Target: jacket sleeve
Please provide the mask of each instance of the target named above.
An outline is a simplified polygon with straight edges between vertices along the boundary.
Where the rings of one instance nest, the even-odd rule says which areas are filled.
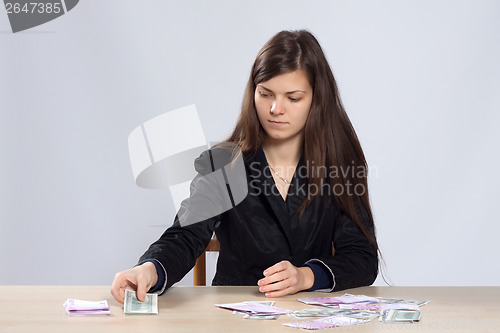
[[[203,252],[206,248],[213,234],[215,227],[216,217],[202,222],[182,227],[179,223],[177,216],[173,225],[165,231],[161,237],[149,247],[147,251],[140,257],[139,262],[143,262],[149,259],[157,260],[162,265],[166,272],[166,284],[164,290],[170,288],[173,284],[179,281],[194,267],[196,260]]]
[[[320,264],[332,274],[333,280],[333,287],[319,291],[338,291],[346,289],[370,285],[375,281],[378,273],[378,258],[377,251],[359,227],[347,214],[340,212],[337,216],[333,233],[332,238],[335,251],[334,255],[309,260],[308,263],[313,263]],[[369,218],[365,210],[361,215],[363,221],[370,221],[368,229],[375,238],[373,224]]]
[[[212,171],[211,160],[206,150],[195,162],[195,169],[199,172],[191,183],[190,192],[190,197],[183,201],[172,226],[166,230],[160,238],[149,247],[139,260],[139,264],[147,260],[156,260],[164,268],[166,275],[166,283],[161,289],[161,293],[180,280],[194,267],[196,260],[204,251],[213,235],[217,223],[220,219],[220,214],[216,215],[217,207],[221,207],[219,195],[214,187],[218,184],[213,184],[208,177],[203,177]],[[213,211],[207,212],[211,206]]]

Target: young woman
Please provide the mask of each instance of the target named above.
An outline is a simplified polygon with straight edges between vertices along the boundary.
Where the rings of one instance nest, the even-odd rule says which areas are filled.
[[[220,243],[220,251],[213,285],[256,285],[267,297],[276,297],[304,290],[339,290],[373,284],[378,272],[378,248],[367,188],[367,165],[359,141],[342,105],[334,77],[322,50],[314,36],[306,31],[282,31],[270,39],[259,52],[254,62],[244,96],[241,114],[233,132],[227,142],[238,146],[242,153],[247,174],[248,194],[244,200],[233,208],[215,217],[187,226],[180,226],[178,215],[174,224],[144,254],[136,267],[116,274],[111,291],[117,301],[122,302],[125,287],[137,290],[138,299],[143,300],[147,291],[161,293],[178,281],[193,267],[198,256],[203,252],[214,232]],[[195,165],[208,164],[207,154],[202,154]]]

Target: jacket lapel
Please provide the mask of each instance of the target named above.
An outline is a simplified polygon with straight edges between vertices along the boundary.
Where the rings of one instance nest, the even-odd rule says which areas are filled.
[[[292,232],[290,215],[289,213],[287,205],[281,196],[275,184],[268,165],[267,160],[263,151],[262,148],[259,148],[252,162],[257,162],[250,166],[250,171],[257,181],[257,186],[273,212],[287,240],[289,246],[291,249]]]
[[[302,155],[297,166],[292,180],[289,189],[286,202],[289,216],[291,217],[295,214],[297,214],[297,220],[298,218],[298,210],[303,201],[306,197],[308,188],[307,185],[307,176],[309,171],[306,168],[304,160],[304,155]]]

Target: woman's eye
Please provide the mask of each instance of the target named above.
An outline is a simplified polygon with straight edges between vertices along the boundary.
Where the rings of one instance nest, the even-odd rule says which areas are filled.
[[[289,100],[293,102],[297,102],[300,101],[300,98],[294,98],[290,97]]]
[[[269,95],[266,93],[262,91],[259,91],[260,96],[264,97],[268,97]]]

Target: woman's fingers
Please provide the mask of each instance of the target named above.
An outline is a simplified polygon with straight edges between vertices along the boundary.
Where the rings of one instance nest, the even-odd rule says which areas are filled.
[[[283,279],[286,277],[286,269],[290,267],[293,267],[290,262],[286,261],[282,261],[268,268],[263,272],[264,278],[258,281],[258,285],[260,286],[269,284]]]
[[[281,271],[268,276],[258,281],[258,285],[261,286],[263,286],[271,284],[276,282],[281,281],[287,278],[288,276],[288,274],[286,270],[285,271]]]
[[[264,296],[272,298],[273,297],[280,297],[289,294],[293,294],[297,292],[298,291],[293,289],[295,288],[290,287],[276,291],[271,292],[267,292]]]
[[[298,268],[288,261],[282,261],[270,267],[264,271],[265,277],[258,281],[259,291],[264,293],[268,297],[277,297],[298,292],[299,291],[308,289],[312,287],[314,283],[314,274],[310,267],[302,267]]]
[[[125,289],[130,289],[137,292],[137,297],[140,301],[144,301],[147,291],[157,282],[157,275],[156,270],[151,262],[147,262],[143,264],[135,267],[134,268],[117,273],[112,284],[111,293],[118,302],[123,304]]]
[[[140,270],[136,276],[137,282],[137,292],[136,290],[138,300],[142,302],[144,301],[146,296],[146,292],[150,289],[150,279],[142,272]]]
[[[267,296],[267,293],[270,292],[284,289],[290,286],[291,286],[290,281],[287,279],[283,279],[278,282],[272,283],[262,286],[259,287],[259,291],[261,292],[265,292]]]
[[[124,299],[125,289],[130,289],[136,291],[138,283],[136,277],[135,278],[136,272],[132,269],[123,271],[116,274],[112,286],[111,293],[116,300],[120,303],[124,304]]]
[[[258,281],[259,291],[265,292],[267,297],[277,297],[296,292],[298,291],[297,286],[297,277],[298,269],[288,261],[283,261],[270,267],[264,271],[265,277]]]
[[[266,269],[263,273],[264,276],[269,276],[278,272],[282,271],[291,266],[294,266],[288,261],[282,261]]]
[[[120,272],[116,274],[114,280],[112,284],[111,293],[116,300],[120,303],[124,304],[124,291],[128,285],[129,283],[128,279],[125,276],[126,271],[122,272]]]

